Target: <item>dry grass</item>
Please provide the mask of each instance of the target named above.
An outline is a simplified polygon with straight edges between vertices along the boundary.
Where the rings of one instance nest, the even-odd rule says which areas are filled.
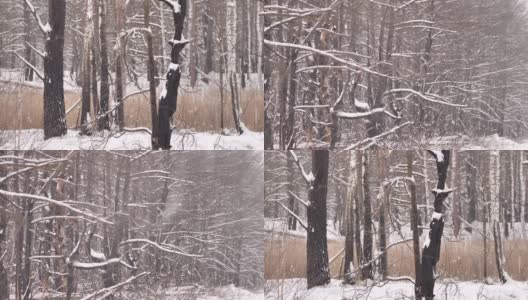
[[[42,128],[43,120],[42,89],[11,83],[0,86],[0,106],[2,110],[0,121],[0,129],[23,129]],[[198,131],[220,131],[220,97],[219,89],[212,88],[206,91],[194,93],[188,92],[178,99],[178,110],[175,115],[176,127],[181,128],[192,129]],[[263,131],[264,124],[263,113],[263,91],[255,89],[248,89],[240,92],[242,112],[242,118],[248,128],[253,131]],[[143,95],[137,95],[126,100],[125,111],[125,122],[128,127],[150,127],[150,107],[147,92]],[[228,128],[234,128],[229,95],[226,91],[224,111],[225,125]],[[65,91],[66,110],[80,99],[79,92]],[[68,127],[74,127],[79,121],[80,105],[67,116]]]
[[[265,244],[265,279],[301,278],[306,276],[306,242],[304,238],[289,237],[284,239],[267,240]],[[483,279],[483,241],[457,241],[449,242],[443,241],[440,260],[438,264],[438,270],[442,278],[454,278],[460,280],[472,280]],[[528,240],[504,240],[504,248],[506,261],[506,270],[512,278],[522,281],[528,280],[528,263],[526,259],[528,255]],[[414,265],[412,255],[412,243],[397,245],[389,249],[389,276],[409,276],[414,277]],[[488,243],[487,270],[490,277],[497,278],[497,274],[492,244]],[[342,277],[344,255],[342,254],[329,265],[332,277]],[[329,258],[334,257],[344,246],[344,240],[328,240]]]

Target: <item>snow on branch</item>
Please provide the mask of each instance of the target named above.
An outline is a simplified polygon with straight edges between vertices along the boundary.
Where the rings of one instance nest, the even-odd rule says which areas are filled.
[[[137,279],[146,275],[151,274],[148,272],[144,272],[142,273],[137,275],[129,278],[125,281],[110,287],[105,288],[95,292],[81,299],[82,300],[88,300],[96,297],[97,296],[102,295],[97,299],[104,299],[109,296],[113,294],[114,294],[114,292],[122,287],[131,283]]]
[[[303,177],[308,184],[311,185],[315,179],[313,174],[311,173],[313,172],[307,173],[304,169],[304,168],[299,160],[298,156],[297,156],[293,150],[288,151],[299,168],[301,172]]]
[[[114,258],[101,262],[87,263],[76,261],[72,262],[72,266],[79,269],[93,269],[102,268],[113,264],[120,263],[120,262],[122,258]]]
[[[279,201],[276,202],[285,210],[294,218],[295,218],[302,227],[307,230],[308,228],[308,227],[304,220],[303,220],[297,215],[282,203]]]
[[[142,243],[150,245],[160,250],[165,252],[184,256],[191,257],[202,257],[202,255],[200,255],[192,254],[172,249],[164,247],[165,246],[160,245],[157,243],[147,239],[131,239],[124,241],[120,244],[140,243]]]
[[[346,148],[345,150],[353,150],[365,145],[363,148],[364,149],[370,148],[371,146],[376,144],[378,140],[389,135],[391,135],[395,133],[402,128],[413,124],[413,122],[407,122],[405,123],[393,128],[390,130],[377,136],[369,138],[354,144]]]
[[[285,43],[268,40],[264,40],[264,43],[271,46],[290,48],[294,49],[307,51],[312,53],[321,55],[331,59],[335,61],[352,67],[370,74],[386,78],[390,76],[377,72],[356,62],[352,60],[343,59],[335,55],[330,52],[303,45],[294,44],[290,43]]]
[[[90,213],[73,207],[63,202],[46,197],[42,196],[23,193],[11,192],[0,189],[0,195],[11,197],[17,197],[20,199],[31,199],[39,201],[43,201],[52,204],[62,207],[91,219],[96,220],[109,225],[114,225],[114,223]]]
[[[297,200],[302,203],[305,207],[308,207],[312,204],[311,203],[302,199],[298,196],[292,192],[290,191],[287,192]]]
[[[389,90],[384,94],[395,93],[401,93],[399,92],[412,94],[420,98],[429,102],[455,107],[459,107],[464,108],[462,107],[467,107],[467,105],[456,104],[440,100],[434,99],[428,96],[434,96],[432,95],[426,95],[412,89],[409,89],[401,88],[399,89],[393,89]]]
[[[30,67],[41,80],[44,81],[44,75],[40,73],[40,71],[34,66],[29,62],[22,57],[17,53],[15,51],[15,55],[21,60],[29,67]]]
[[[52,30],[50,25],[48,24],[50,23],[43,24],[39,14],[38,12],[29,0],[25,0],[26,3],[31,12],[34,16],[38,23],[39,27],[43,33],[47,36]]]

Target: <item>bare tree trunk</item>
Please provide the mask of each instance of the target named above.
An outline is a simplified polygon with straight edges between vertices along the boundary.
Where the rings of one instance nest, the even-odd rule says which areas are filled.
[[[83,52],[82,74],[83,73],[82,79],[81,124],[81,135],[88,135],[90,134],[88,126],[91,119],[89,116],[91,109],[91,97],[92,85],[91,78],[92,74],[91,72],[92,60],[91,56],[93,33],[93,5],[92,0],[85,1],[85,10],[87,14],[85,21],[84,43]]]
[[[357,186],[356,167],[356,158],[357,152],[353,150],[350,151],[349,166],[349,175],[347,191],[346,210],[346,230],[345,247],[344,270],[344,282],[347,284],[354,284],[353,273],[352,275],[354,260],[354,204],[356,193]]]
[[[148,70],[149,90],[150,100],[152,132],[151,141],[151,145],[153,150],[158,150],[160,147],[156,138],[158,135],[158,125],[157,106],[156,83],[155,76],[157,75],[156,70],[153,44],[152,29],[150,25],[150,0],[143,0],[144,8],[144,21],[146,30],[145,35],[148,50]]]
[[[173,9],[173,16],[175,31],[173,39],[171,42],[171,62],[166,76],[167,80],[166,85],[161,95],[161,99],[159,104],[158,121],[158,131],[157,142],[162,149],[167,150],[171,149],[171,132],[172,134],[171,122],[173,115],[176,111],[177,105],[177,99],[181,76],[181,72],[179,64],[179,57],[181,52],[189,41],[183,41],[183,30],[185,18],[187,10],[187,0],[178,0],[177,3],[180,9],[175,8],[174,4],[165,0],[161,0]]]
[[[419,297],[425,296],[425,300],[430,300],[434,299],[434,286],[436,278],[436,264],[440,257],[441,240],[443,232],[444,223],[443,216],[443,202],[452,191],[447,189],[446,183],[451,151],[447,150],[440,151],[430,151],[436,160],[438,179],[436,189],[432,190],[435,197],[434,204],[434,211],[431,220],[429,233],[424,244],[422,255],[420,277],[422,279],[416,281],[416,288],[419,292]]]
[[[63,55],[64,49],[64,35],[66,11],[66,5],[65,0],[48,0],[48,7],[49,15],[48,22],[51,27],[51,31],[48,31],[45,43],[46,52],[47,54],[44,58],[44,71],[45,75],[44,84],[44,139],[62,136],[67,133],[64,98],[63,74],[64,72],[64,59]]]
[[[24,48],[24,59],[28,62],[32,61],[31,56],[32,58],[31,49],[28,43],[32,43],[31,36],[31,19],[30,15],[31,13],[28,7],[27,2],[23,1],[24,13],[24,41],[25,43]],[[26,65],[25,70],[25,81],[33,81],[33,74],[34,72],[32,68]]]
[[[413,247],[414,265],[416,282],[415,287],[415,299],[422,299],[420,293],[421,279],[422,281],[421,271],[420,254],[419,235],[420,237],[418,226],[418,213],[416,193],[416,188],[415,179],[413,173],[413,151],[407,151],[407,180],[409,184],[409,188],[411,200],[411,226],[413,241]]]
[[[373,269],[371,261],[373,253],[372,252],[373,247],[372,226],[372,216],[371,201],[369,185],[369,155],[367,151],[363,151],[363,191],[364,195],[363,202],[363,214],[364,218],[363,231],[364,235],[363,242],[363,250],[362,273],[362,280],[373,279]]]
[[[387,150],[382,150],[378,152],[380,164],[379,166],[380,178],[380,189],[379,191],[382,195],[379,205],[379,246],[381,254],[380,259],[380,273],[384,281],[388,274],[388,268],[386,248],[386,219],[388,211],[389,205],[389,199],[390,187],[387,181],[388,177],[389,166],[388,164],[389,154]]]
[[[314,175],[314,179],[309,188],[309,201],[311,204],[307,209],[307,220],[308,224],[307,233],[307,277],[308,289],[318,286],[324,285],[330,282],[327,242],[327,230],[326,226],[327,210],[326,204],[328,177],[329,155],[329,151],[325,150],[312,150],[312,171]]]
[[[106,0],[98,0],[100,6],[99,10],[100,16],[100,35],[99,33],[100,40],[101,54],[100,52],[101,60],[101,74],[100,97],[101,114],[99,118],[98,126],[99,130],[110,130],[109,118],[108,114],[110,105],[109,106],[110,97],[109,74],[108,49],[107,39],[106,35],[107,13],[107,7]]]
[[[125,46],[125,35],[126,13],[125,0],[115,0],[116,8],[115,6],[116,22],[116,31],[117,35],[116,42],[117,42],[115,62],[116,73],[115,77],[116,101],[115,105],[117,105],[116,124],[118,125],[119,131],[123,131],[125,124],[124,120],[125,116],[124,111],[124,98],[126,78],[125,75],[125,57],[126,53]]]

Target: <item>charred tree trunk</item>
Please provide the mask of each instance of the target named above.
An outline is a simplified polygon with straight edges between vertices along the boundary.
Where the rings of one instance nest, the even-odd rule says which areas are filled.
[[[307,233],[307,277],[308,289],[318,286],[326,285],[330,282],[327,242],[326,214],[327,210],[326,204],[328,176],[329,154],[328,150],[312,150],[312,170],[314,178],[309,187],[309,199],[310,205],[307,209],[307,220],[308,224]]]
[[[179,0],[176,2],[172,1],[160,0],[169,6],[173,11],[173,15],[175,31],[173,39],[170,43],[172,49],[171,52],[171,62],[166,76],[167,82],[160,99],[158,117],[158,133],[156,143],[164,150],[169,150],[171,147],[171,132],[172,134],[171,122],[173,115],[176,111],[177,105],[177,99],[181,76],[181,72],[179,64],[179,57],[181,52],[189,41],[182,40],[184,23],[187,9],[187,0]]]
[[[444,224],[443,215],[443,202],[452,191],[447,189],[446,185],[448,166],[449,168],[450,150],[443,150],[441,151],[430,151],[436,160],[438,179],[436,188],[432,192],[434,196],[434,211],[431,220],[429,233],[424,244],[421,263],[421,280],[416,280],[418,292],[420,296],[424,296],[426,300],[434,299],[434,286],[436,278],[435,269],[440,256],[440,250]]]
[[[64,69],[64,59],[63,55],[64,47],[64,37],[66,10],[66,5],[65,0],[48,0],[48,4],[49,16],[48,20],[51,30],[46,32],[46,38],[45,47],[47,55],[44,58],[44,71],[45,75],[44,84],[44,139],[66,135],[67,131],[65,112],[63,77]]]

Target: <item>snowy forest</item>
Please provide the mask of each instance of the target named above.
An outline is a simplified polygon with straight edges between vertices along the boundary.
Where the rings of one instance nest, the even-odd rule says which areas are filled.
[[[209,149],[262,149],[264,137],[262,55],[262,2],[253,0],[230,0],[226,1],[206,0],[139,0],[135,1],[115,0],[57,1],[35,0],[0,0],[0,104],[2,111],[0,122],[0,145],[4,150],[23,149],[73,150],[78,149]]]
[[[264,30],[266,149],[328,148],[367,149],[377,145],[384,148],[408,150],[448,144],[450,148],[492,144],[493,147],[518,150],[517,143],[528,144],[527,68],[528,28],[526,1],[510,0],[470,0],[466,1],[410,0],[312,0],[298,1],[266,0],[264,8]]]
[[[25,152],[3,151],[0,155],[0,299],[259,299],[263,299],[263,157],[262,152],[250,151],[141,152],[137,151],[108,152],[104,151],[29,151]]]
[[[265,274],[267,299],[431,299],[438,299],[525,299],[528,294],[526,252],[528,248],[528,193],[528,151],[395,151],[389,150],[367,151],[329,151],[325,150],[293,151],[266,151],[265,156]]]

